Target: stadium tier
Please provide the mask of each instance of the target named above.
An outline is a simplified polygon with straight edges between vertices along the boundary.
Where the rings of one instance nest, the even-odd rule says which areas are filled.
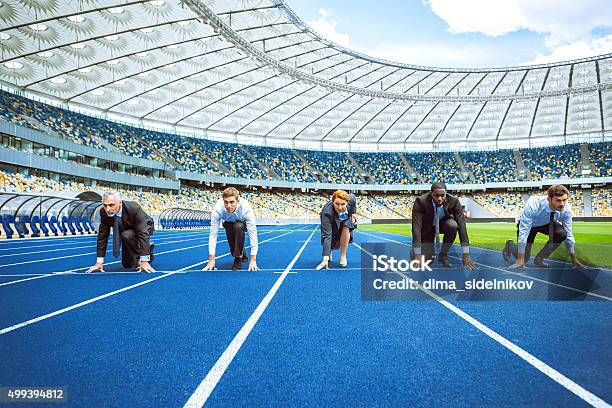
[[[319,181],[347,184],[407,184],[417,182],[429,183],[442,180],[449,184],[505,182],[516,181],[519,170],[518,159],[527,170],[526,180],[542,180],[560,178],[578,178],[583,176],[582,169],[590,169],[586,174],[599,177],[612,176],[612,143],[600,143],[584,145],[587,151],[586,158],[581,157],[581,144],[525,149],[469,152],[381,153],[316,151],[244,145],[212,141],[137,128],[69,111],[0,91],[0,119],[46,132],[59,134],[67,140],[101,149],[116,151],[131,156],[165,162],[171,167],[189,172],[212,175],[224,175],[249,179],[307,182]]]
[[[322,207],[331,199],[329,194],[296,191],[290,192],[283,191],[273,192],[265,190],[244,190],[241,195],[255,206],[257,218],[263,222],[276,223],[290,220],[294,221],[317,220]],[[170,194],[124,190],[119,190],[125,199],[139,202],[150,215],[158,215],[168,208],[188,208],[196,210],[210,210],[220,197],[220,189],[206,188],[183,187],[179,194]],[[395,194],[358,194],[358,215],[368,219],[410,219],[412,214],[412,207],[416,194],[404,193]],[[65,183],[38,176],[26,176],[20,173],[11,173],[0,171],[0,192],[11,193],[43,193],[85,191],[97,188],[81,183],[69,182]],[[471,193],[461,195],[472,200],[490,213],[490,217],[509,218],[516,218],[530,195],[544,195],[541,189],[522,192],[496,191]],[[612,216],[612,191],[608,188],[594,188],[588,190],[591,198],[592,216]],[[588,206],[583,189],[571,189],[569,199],[574,216],[585,216],[585,206]]]

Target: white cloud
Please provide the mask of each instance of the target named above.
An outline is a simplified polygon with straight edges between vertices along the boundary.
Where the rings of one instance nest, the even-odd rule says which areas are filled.
[[[578,41],[553,48],[551,52],[547,54],[539,54],[533,59],[520,65],[525,65],[546,63],[562,61],[580,58],[588,56],[593,56],[608,53],[612,50],[612,34],[604,37],[598,38],[591,41]]]
[[[337,30],[337,21],[331,19],[328,11],[324,9],[319,9],[319,19],[312,21],[307,23],[319,34],[325,38],[331,41],[348,48],[350,45],[349,35],[345,33],[339,33]]]
[[[424,3],[429,5],[434,13],[448,24],[448,30],[453,33],[458,33],[479,32],[491,36],[498,36],[518,30],[527,23],[519,7],[518,0],[497,1],[487,0],[424,0]]]
[[[478,32],[490,36],[498,36],[519,30],[525,29],[542,34],[546,37],[546,46],[553,47],[581,40],[586,41],[590,40],[593,29],[600,27],[612,27],[612,2],[608,0],[527,0],[423,0],[425,4],[429,5],[434,13],[447,23],[449,32],[457,33]]]
[[[373,49],[361,50],[365,54],[395,62],[420,65],[432,67],[476,67],[489,66],[492,59],[494,59],[496,50],[485,50],[480,46],[458,46],[427,44],[413,44],[409,45],[388,43],[384,43]],[[498,59],[502,59],[504,55],[500,55]]]

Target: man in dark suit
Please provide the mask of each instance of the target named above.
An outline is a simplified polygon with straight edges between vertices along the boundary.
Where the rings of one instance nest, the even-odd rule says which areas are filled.
[[[357,223],[356,208],[356,198],[354,194],[349,194],[343,190],[338,190],[332,194],[332,200],[325,205],[320,212],[321,228],[321,242],[323,249],[323,261],[315,268],[318,270],[323,268],[327,269],[332,257],[332,249],[340,249],[340,254],[339,267],[347,267],[347,261],[346,254],[349,243],[353,241],[352,231],[356,228]]]
[[[153,260],[153,252],[154,244],[150,244],[150,237],[154,231],[154,223],[151,217],[145,213],[137,203],[128,201],[122,201],[119,192],[106,192],[103,197],[102,202],[103,207],[100,211],[101,220],[97,240],[97,260],[95,265],[89,268],[87,272],[99,270],[103,272],[103,264],[111,228],[113,232],[113,257],[118,258],[121,246],[122,263],[125,268],[136,268],[140,271],[147,272],[155,272],[150,264]]]
[[[443,233],[443,241],[438,260],[445,267],[452,266],[447,257],[448,251],[452,245],[458,232],[463,250],[463,265],[471,269],[475,266],[469,254],[469,240],[462,206],[458,198],[447,193],[445,183],[433,183],[430,192],[416,198],[412,213],[412,228],[413,248],[410,255],[420,263],[434,258],[435,252],[434,240],[439,247],[440,239],[439,235]]]

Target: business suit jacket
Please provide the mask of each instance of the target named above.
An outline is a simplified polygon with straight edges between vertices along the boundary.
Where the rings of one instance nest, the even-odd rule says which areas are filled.
[[[143,211],[138,203],[127,201],[122,201],[121,231],[133,230],[137,239],[141,253],[135,255],[140,256],[150,255],[149,250],[150,244],[149,240],[150,236],[154,230],[154,222],[152,218]],[[114,217],[109,217],[102,207],[100,213],[101,222],[99,228],[97,240],[97,257],[104,257],[106,252],[109,235],[114,222]]]
[[[413,247],[420,247],[423,242],[433,243],[434,229],[434,210],[433,199],[431,193],[427,193],[416,198],[413,206],[412,217],[412,229]],[[462,246],[469,246],[469,240],[464,215],[463,209],[458,198],[447,193],[443,207],[446,219],[453,219],[457,222],[460,241]],[[427,237],[427,241],[422,240]]]
[[[323,247],[323,256],[331,256],[332,242],[334,235],[339,237],[340,229],[340,222],[338,214],[334,208],[331,199],[322,209],[320,213],[321,227],[321,243]],[[355,214],[357,209],[356,196],[352,194],[349,194],[349,200],[346,208],[348,213],[347,226],[352,229],[355,228],[351,218],[353,214]]]

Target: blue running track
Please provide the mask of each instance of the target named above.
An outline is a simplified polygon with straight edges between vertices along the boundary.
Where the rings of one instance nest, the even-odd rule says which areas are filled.
[[[365,301],[361,299],[361,247],[366,243],[398,243],[409,248],[410,237],[356,230],[354,244],[349,249],[349,268],[338,269],[337,252],[329,270],[313,270],[322,257],[318,226],[309,225],[259,226],[259,272],[231,271],[232,258],[224,239],[219,241],[217,271],[202,272],[207,256],[207,231],[156,231],[156,254],[153,275],[127,271],[107,253],[104,273],[83,273],[95,260],[95,236],[4,241],[0,245],[0,387],[65,387],[69,401],[47,406],[96,407],[267,406],[338,406],[513,407],[609,407],[612,402],[612,271],[604,269],[558,275],[544,271],[524,271],[541,291],[560,301],[482,300],[467,294],[442,298],[422,293],[430,301]],[[471,248],[478,267],[470,277],[525,278],[510,271],[497,252]],[[24,407],[26,403],[0,405]]]

